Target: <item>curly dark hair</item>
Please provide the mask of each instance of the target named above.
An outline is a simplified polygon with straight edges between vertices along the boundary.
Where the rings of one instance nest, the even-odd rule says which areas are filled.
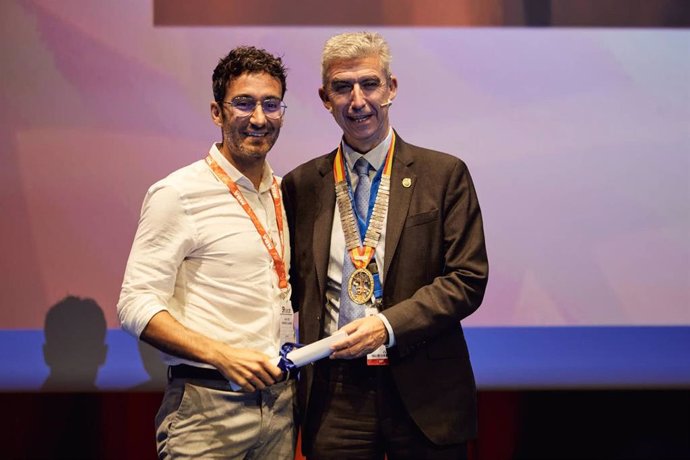
[[[225,97],[228,82],[237,77],[245,73],[254,73],[265,72],[280,81],[282,89],[281,99],[286,91],[286,75],[287,71],[282,62],[282,58],[274,56],[263,49],[259,49],[252,46],[241,46],[234,49],[226,56],[220,60],[213,73],[212,78],[212,86],[215,102],[222,103]]]

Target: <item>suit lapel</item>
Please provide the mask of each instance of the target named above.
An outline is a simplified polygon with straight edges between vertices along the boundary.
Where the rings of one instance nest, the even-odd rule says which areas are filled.
[[[333,167],[333,163],[335,156],[335,150],[319,162],[317,168],[321,176],[321,180],[320,185],[315,192],[317,206],[312,238],[313,244],[314,263],[318,282],[320,299],[324,299],[327,279],[327,274],[330,251],[330,241],[334,215],[335,201],[335,197]]]
[[[412,196],[416,183],[416,177],[410,166],[413,162],[410,150],[410,147],[396,134],[396,144],[391,177],[391,185],[389,205],[387,219],[384,264],[384,293],[385,291],[385,284],[388,279],[388,272],[400,238],[406,219]],[[404,187],[403,182],[410,185]]]

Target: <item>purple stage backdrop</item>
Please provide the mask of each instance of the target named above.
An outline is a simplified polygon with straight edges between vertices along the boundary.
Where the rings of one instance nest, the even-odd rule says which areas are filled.
[[[637,386],[690,386],[690,121],[690,32],[686,29],[398,27],[368,27],[382,32],[391,45],[399,92],[391,111],[392,124],[406,141],[454,154],[466,161],[474,178],[483,212],[492,271],[483,307],[465,322],[480,385],[488,387]],[[283,56],[289,70],[285,126],[268,160],[279,175],[337,145],[340,131],[318,100],[320,50],[329,35],[354,28],[343,26],[192,26],[156,25],[152,3],[135,0],[111,2],[17,0],[0,3],[0,195],[1,303],[0,314],[0,389],[38,389],[48,373],[43,329],[48,310],[69,295],[93,299],[105,316],[107,351],[95,384],[100,389],[133,387],[159,371],[149,371],[135,341],[119,330],[115,307],[143,196],[150,184],[176,169],[203,157],[221,132],[210,122],[211,72],[218,59],[236,45],[253,44]],[[94,325],[74,316],[66,323],[78,337]]]

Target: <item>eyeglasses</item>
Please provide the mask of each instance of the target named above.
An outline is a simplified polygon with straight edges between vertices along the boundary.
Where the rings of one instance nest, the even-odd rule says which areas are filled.
[[[270,98],[259,101],[250,97],[237,96],[230,101],[224,101],[223,104],[227,104],[231,106],[237,117],[247,117],[252,115],[255,111],[256,107],[260,105],[265,116],[270,119],[280,119],[284,114],[287,106],[282,100],[275,98]]]

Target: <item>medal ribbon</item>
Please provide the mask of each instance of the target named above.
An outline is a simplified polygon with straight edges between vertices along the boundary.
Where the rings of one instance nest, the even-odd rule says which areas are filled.
[[[366,224],[361,216],[357,216],[360,237],[358,241],[348,241],[346,230],[346,244],[353,264],[356,269],[367,268],[375,253],[375,248],[380,235],[380,228],[376,229],[371,228],[372,209],[376,208],[376,203],[380,207],[382,204],[379,199],[378,188],[382,179],[384,179],[389,183],[392,170],[392,162],[394,154],[395,140],[395,134],[393,133],[390,147],[387,153],[385,163],[382,172],[382,178],[380,171],[376,176],[372,185],[372,192],[370,196],[369,211],[369,215]],[[334,163],[334,177],[337,188],[340,183],[346,182],[348,186],[349,208],[357,215],[356,209],[354,209],[352,192],[341,146],[339,144]],[[362,237],[370,244],[361,244]],[[344,216],[341,216],[341,220],[344,224]]]
[[[280,289],[287,289],[288,285],[287,280],[287,275],[284,260],[285,243],[284,242],[284,228],[282,216],[282,208],[280,190],[274,176],[270,190],[274,205],[277,226],[281,244],[281,254],[278,254],[275,244],[266,231],[251,207],[244,197],[236,184],[227,174],[211,155],[208,155],[205,160],[208,165],[216,176],[227,186],[231,194],[242,207],[250,218],[274,262],[275,269],[279,279],[279,285]]]

